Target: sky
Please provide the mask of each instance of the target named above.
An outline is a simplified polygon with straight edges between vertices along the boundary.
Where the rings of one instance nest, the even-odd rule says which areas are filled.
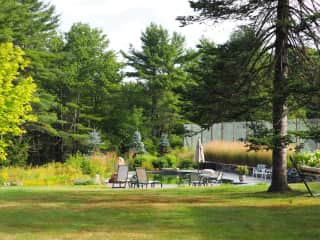
[[[189,48],[195,47],[201,37],[207,37],[213,40],[218,44],[225,42],[229,38],[230,34],[235,28],[235,24],[231,22],[216,26],[212,26],[212,24],[194,24],[181,28],[179,22],[174,19],[178,16],[189,15],[193,13],[189,5],[188,0],[44,0],[56,6],[56,11],[60,16],[60,31],[67,32],[74,23],[78,22],[87,23],[92,27],[101,29],[107,36],[110,41],[110,47],[114,50],[118,51],[120,50],[127,51],[131,43],[135,48],[139,48],[141,44],[140,39],[141,34],[151,22],[161,25],[171,33],[175,31],[180,33],[186,37],[186,43]]]

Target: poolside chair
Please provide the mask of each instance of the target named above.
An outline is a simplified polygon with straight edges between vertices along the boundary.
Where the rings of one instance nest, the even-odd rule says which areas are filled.
[[[259,177],[266,178],[267,176],[267,169],[265,164],[256,164],[258,165],[254,168],[253,169],[253,177]]]
[[[222,183],[223,172],[221,171],[217,172],[216,172],[207,179],[207,183],[212,185]]]
[[[148,180],[148,177],[145,168],[141,167],[137,167],[136,169],[137,185],[138,188],[141,187],[145,186],[147,188],[149,184],[151,187],[155,187],[155,184],[160,184],[160,185],[162,189],[162,183],[161,181],[153,180]]]
[[[221,171],[216,171],[212,169],[202,169],[204,170],[200,170],[200,176],[204,179],[202,180],[208,184],[222,183],[221,182],[223,174],[223,172]]]
[[[198,173],[197,173],[193,172],[195,173],[190,173],[189,178],[189,185],[194,186],[203,186],[207,185],[207,183],[206,178],[204,178]]]
[[[118,168],[116,179],[115,178],[112,184],[112,188],[126,188],[126,186],[128,182],[128,166],[126,165],[119,165]]]

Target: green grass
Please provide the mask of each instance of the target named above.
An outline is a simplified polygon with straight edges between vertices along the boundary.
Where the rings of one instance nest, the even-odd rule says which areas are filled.
[[[291,239],[318,239],[320,235],[319,223],[320,219],[320,198],[311,198],[307,196],[302,185],[292,185],[295,191],[289,194],[272,194],[264,193],[268,186],[262,185],[251,187],[236,187],[227,185],[213,188],[192,188],[149,190],[111,190],[101,187],[22,187],[0,188],[0,240],[21,239],[25,240],[34,239],[49,240],[58,239],[132,239],[184,239],[265,239]]]

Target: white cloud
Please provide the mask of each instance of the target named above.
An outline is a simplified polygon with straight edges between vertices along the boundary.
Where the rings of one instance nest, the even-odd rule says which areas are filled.
[[[214,27],[203,24],[202,25],[196,24],[181,28],[179,26],[179,22],[174,19],[178,16],[192,14],[192,10],[189,6],[188,0],[45,0],[56,6],[57,13],[61,14],[61,30],[65,32],[69,30],[72,24],[76,22],[82,22],[90,24],[90,26],[100,28],[109,37],[111,48],[117,51],[121,49],[126,51],[131,43],[138,48],[140,45],[140,36],[142,31],[152,22],[160,24],[171,32],[176,31],[181,33],[186,37],[188,47],[194,47],[202,35],[211,38],[217,43],[221,43],[227,40],[235,25],[234,23],[228,23]]]

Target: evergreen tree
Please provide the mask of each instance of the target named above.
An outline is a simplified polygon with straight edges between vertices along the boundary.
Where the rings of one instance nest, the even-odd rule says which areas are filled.
[[[185,61],[185,56],[186,52],[184,47],[185,41],[184,37],[176,33],[171,34],[161,26],[152,23],[141,35],[142,50],[137,50],[131,46],[128,54],[122,53],[127,60],[127,64],[133,68],[134,70],[127,73],[128,76],[136,78],[144,87],[144,94],[149,97],[150,106],[148,110],[149,121],[151,129],[151,136],[156,138],[160,137],[161,133],[170,131],[176,123],[180,121],[179,106],[180,101],[176,90],[183,87],[186,83],[186,74],[183,68]]]
[[[93,129],[89,134],[89,146],[90,146],[92,151],[95,152],[93,151],[98,151],[100,146],[102,145],[102,142],[101,137],[98,131],[95,130],[97,129]]]
[[[249,63],[254,66],[264,53],[271,52],[270,58],[266,59],[260,67],[255,70],[255,74],[259,77],[259,73],[273,74],[272,114],[273,130],[273,168],[272,181],[269,191],[274,192],[283,192],[289,190],[286,171],[287,165],[287,146],[288,142],[287,131],[288,103],[288,99],[292,92],[290,82],[288,76],[290,68],[288,60],[289,49],[303,61],[308,61],[305,53],[306,45],[312,42],[318,47],[319,39],[319,33],[318,29],[320,16],[319,15],[320,3],[315,0],[277,0],[239,1],[201,0],[197,1],[190,1],[190,5],[198,14],[194,16],[177,17],[184,25],[193,22],[199,22],[206,21],[210,19],[217,22],[228,19],[243,20],[249,21],[255,30],[258,41],[253,51],[256,53],[259,48],[260,54],[254,54]],[[269,70],[273,68],[273,72]]]
[[[133,141],[132,148],[135,154],[142,154],[146,153],[145,146],[144,148],[144,143],[142,141],[141,135],[139,131],[137,130],[136,130],[133,136],[133,140],[131,141]]]
[[[59,125],[60,132],[63,132],[59,146],[60,152],[62,156],[66,153],[74,153],[78,151],[86,151],[88,134],[92,129],[95,126],[102,130],[106,129],[107,118],[114,107],[111,103],[114,95],[120,88],[119,82],[122,80],[119,71],[121,65],[117,62],[115,53],[108,49],[109,42],[104,34],[99,29],[91,28],[88,24],[76,23],[65,36],[66,42],[63,48],[63,52],[64,56],[61,68],[60,77],[57,83],[55,91],[59,105],[58,109]]]
[[[58,25],[59,19],[58,15],[55,14],[55,7],[52,5],[39,0],[0,0],[0,27],[1,31],[0,36],[0,41],[13,41],[14,45],[17,45],[25,51],[28,57],[40,57],[41,52],[45,52],[45,48],[48,44],[47,40],[56,34],[56,29]],[[31,66],[37,62],[34,60]]]
[[[250,56],[255,37],[251,28],[241,28],[232,34],[230,40],[223,44],[217,45],[207,39],[202,39],[197,47],[196,57],[192,60],[193,64],[190,64],[187,70],[194,81],[194,83],[187,87],[184,93],[184,98],[185,102],[184,111],[190,120],[197,123],[206,128],[215,123],[226,121],[250,121],[251,119],[262,120],[270,120],[269,95],[271,82],[266,79],[255,78],[251,79],[247,66],[243,64]]]

